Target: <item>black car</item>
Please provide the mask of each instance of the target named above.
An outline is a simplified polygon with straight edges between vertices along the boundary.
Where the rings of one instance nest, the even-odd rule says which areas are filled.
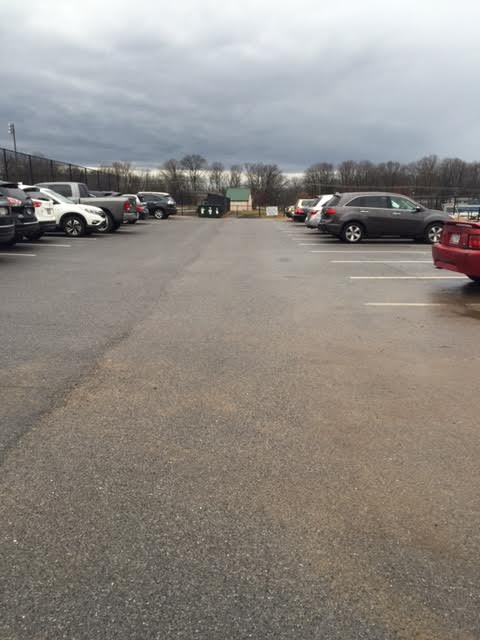
[[[177,213],[177,209],[176,204],[172,197],[168,193],[156,192],[139,192],[138,196],[142,203],[146,204],[150,215],[158,219],[167,219],[169,215],[173,215]]]
[[[444,224],[451,219],[446,213],[426,208],[408,197],[401,194],[382,192],[337,193],[322,210],[321,218],[319,226],[320,230],[338,237],[342,240],[349,243],[358,243],[364,238],[397,237],[421,240],[433,244],[439,241]]]
[[[0,194],[0,246],[5,245],[12,246],[15,242],[15,220],[9,203],[6,197]]]
[[[14,217],[15,227],[15,235],[16,241],[24,237],[32,240],[38,238],[40,231],[40,225],[35,214],[35,209],[32,201],[29,195],[19,188],[17,183],[0,182],[0,195],[7,199]]]

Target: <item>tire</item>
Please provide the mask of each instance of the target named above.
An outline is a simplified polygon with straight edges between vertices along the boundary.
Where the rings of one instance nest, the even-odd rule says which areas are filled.
[[[467,275],[468,278],[474,282],[480,284],[480,276]]]
[[[69,237],[81,237],[85,235],[86,229],[86,224],[84,220],[81,216],[73,214],[68,214],[62,218],[62,228],[65,234]]]
[[[153,211],[153,217],[157,219],[157,220],[166,219],[168,218],[168,214],[161,208],[158,208]]]
[[[361,242],[365,235],[365,231],[363,225],[357,222],[350,222],[346,223],[342,229],[340,237],[345,242],[351,244],[355,244]]]
[[[111,233],[114,228],[114,221],[112,215],[108,212],[104,212],[105,216],[105,221],[98,226],[96,230],[97,230],[97,232],[102,234]]]
[[[129,219],[128,224],[131,224],[132,225],[137,223],[137,220],[130,220]]]
[[[7,248],[15,246],[15,245],[17,242],[18,241],[16,237],[13,238],[5,242],[3,242],[0,244],[0,248]]]
[[[439,242],[443,228],[443,223],[439,222],[434,222],[427,226],[425,230],[424,238],[425,242],[431,244],[435,244]]]
[[[43,231],[38,231],[24,237],[30,241],[34,241],[38,240],[44,235]]]

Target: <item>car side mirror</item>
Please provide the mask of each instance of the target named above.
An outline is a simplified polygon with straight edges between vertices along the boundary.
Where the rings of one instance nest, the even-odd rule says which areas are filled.
[[[416,212],[420,212],[423,211],[423,207],[419,206],[416,206],[415,210]]]

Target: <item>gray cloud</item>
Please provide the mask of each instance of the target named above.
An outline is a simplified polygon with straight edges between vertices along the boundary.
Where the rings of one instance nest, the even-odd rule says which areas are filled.
[[[154,168],[170,157],[195,152],[228,163],[256,160],[277,162],[286,170],[297,171],[316,161],[339,161],[343,159],[412,160],[429,153],[478,160],[477,142],[480,125],[476,114],[480,91],[476,78],[480,54],[476,39],[480,7],[474,0],[421,0],[392,0],[388,3],[375,0],[338,0],[334,3],[300,0],[287,8],[274,1],[186,0],[171,2],[92,0],[24,0],[2,10],[1,43],[9,59],[2,67],[2,99],[0,103],[0,145],[8,147],[7,121],[16,121],[20,149],[91,166],[119,159]]]

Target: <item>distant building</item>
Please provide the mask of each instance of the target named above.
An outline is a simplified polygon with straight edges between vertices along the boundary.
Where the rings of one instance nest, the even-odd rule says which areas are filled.
[[[226,197],[230,199],[230,211],[250,211],[253,209],[252,198],[251,192],[249,188],[242,188],[231,188],[227,189]]]

